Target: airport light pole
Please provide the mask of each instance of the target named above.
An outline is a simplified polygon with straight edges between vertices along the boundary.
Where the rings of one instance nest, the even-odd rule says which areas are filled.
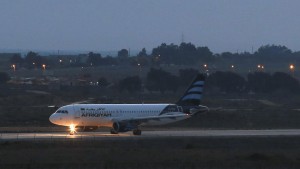
[[[295,67],[292,63],[291,65],[290,63],[289,68],[292,76],[294,76]]]
[[[139,62],[137,65],[138,66],[139,76],[141,77],[142,70],[142,66]]]
[[[263,73],[265,66],[261,64],[258,64],[257,67],[258,71],[262,71]]]
[[[208,68],[208,64],[203,64],[204,72],[208,74],[209,72]]]
[[[231,65],[231,70],[234,71],[235,71],[235,66],[233,65]]]
[[[45,64],[44,64],[42,64],[42,67],[45,72],[46,66]]]
[[[13,64],[12,63],[11,68],[12,66],[14,73],[16,69],[16,65],[14,64]]]

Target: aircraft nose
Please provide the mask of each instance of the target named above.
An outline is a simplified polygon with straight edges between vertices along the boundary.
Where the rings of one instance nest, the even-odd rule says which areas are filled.
[[[54,124],[57,124],[58,122],[58,118],[56,114],[52,114],[49,118],[49,121]]]

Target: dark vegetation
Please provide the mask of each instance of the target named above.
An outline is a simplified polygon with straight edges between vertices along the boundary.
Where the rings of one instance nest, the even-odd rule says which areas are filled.
[[[4,72],[0,72],[0,85],[3,84],[4,84],[8,81],[10,80],[10,76],[6,73]]]
[[[37,53],[32,51],[27,53],[24,57],[17,53],[11,56],[6,68],[13,64],[19,69],[23,68],[30,69],[42,69],[42,65],[45,64],[48,69],[60,68],[79,67],[117,66],[122,66],[126,65],[143,67],[148,66],[153,67],[157,67],[166,65],[171,66],[179,65],[200,66],[207,63],[210,70],[235,70],[243,73],[257,70],[257,65],[259,64],[269,71],[289,71],[288,66],[293,63],[298,63],[300,58],[300,52],[294,52],[284,46],[276,45],[268,45],[262,46],[256,51],[235,53],[227,52],[213,54],[208,47],[198,47],[191,43],[182,43],[179,45],[163,43],[157,47],[152,49],[152,51],[149,55],[144,47],[139,53],[134,56],[131,55],[127,49],[121,49],[118,53],[118,57],[107,56],[103,56],[99,53],[90,52],[86,54],[72,55],[60,55],[42,56]],[[234,68],[230,67],[234,64]]]
[[[296,78],[291,75],[287,73],[281,72],[270,73],[260,72],[259,71],[247,74],[246,78],[234,72],[228,71],[217,71],[210,74],[207,78],[206,87],[208,91],[222,92],[233,93],[248,92],[263,93],[271,93],[279,91],[283,91],[287,92],[298,93],[299,91],[299,82]],[[162,69],[151,68],[147,74],[145,79],[143,82],[141,77],[137,76],[128,76],[120,79],[118,83],[113,85],[121,91],[127,91],[131,93],[136,93],[142,91],[146,89],[151,92],[158,91],[163,94],[168,91],[176,93],[179,87],[186,87],[191,81],[196,74],[200,72],[195,69],[180,69],[178,75],[179,76],[173,75],[173,74]],[[104,77],[100,77],[98,81],[97,86],[101,87],[105,87],[109,86],[110,82]],[[8,74],[4,72],[0,72],[0,84],[4,84],[11,79]],[[84,74],[82,78],[90,78],[90,74]]]

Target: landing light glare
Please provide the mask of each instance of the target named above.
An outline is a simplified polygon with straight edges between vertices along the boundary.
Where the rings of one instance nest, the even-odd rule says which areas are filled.
[[[71,124],[69,128],[70,128],[70,135],[73,135],[76,131],[75,125],[73,124]]]

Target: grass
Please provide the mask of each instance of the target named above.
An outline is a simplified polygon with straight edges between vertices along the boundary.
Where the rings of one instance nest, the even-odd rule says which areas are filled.
[[[141,169],[156,168],[170,168],[174,169],[191,168],[246,168],[300,168],[300,144],[299,146],[300,137],[282,137],[230,138],[223,137],[217,138],[182,137],[171,138],[138,139],[116,140],[111,141],[107,140],[99,141],[78,141],[72,140],[52,142],[48,141],[34,142],[2,142],[0,145],[0,169],[13,168],[89,168],[137,168]]]

